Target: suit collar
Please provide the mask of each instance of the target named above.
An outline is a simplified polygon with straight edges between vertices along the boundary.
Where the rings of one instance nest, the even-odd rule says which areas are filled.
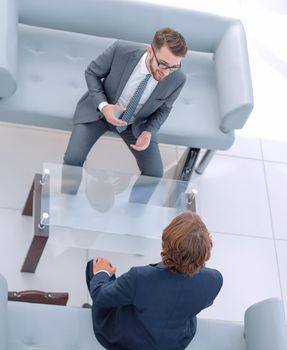
[[[120,97],[125,86],[132,73],[139,61],[145,53],[147,49],[137,49],[131,54],[129,56],[125,65],[125,68],[122,74],[121,79],[116,92],[115,101],[118,101],[119,97]],[[139,116],[147,110],[149,109],[149,105],[154,99],[159,98],[164,98],[167,96],[162,96],[167,89],[169,85],[169,79],[173,77],[169,76],[168,77],[158,82],[157,86],[155,88],[142,108],[138,111],[137,115]]]
[[[164,262],[160,262],[157,264],[157,268],[162,269],[167,269],[167,267],[162,263]]]
[[[160,263],[150,264],[150,266],[160,269],[169,269],[162,263],[164,262],[158,262]]]
[[[125,68],[122,74],[120,82],[117,89],[115,101],[118,101],[119,97],[120,97],[123,90],[126,84],[134,69],[143,55],[146,51],[146,50],[139,49],[130,55],[125,65]]]
[[[140,119],[141,115],[145,115],[146,111],[148,111],[150,107],[150,103],[156,99],[159,98],[164,99],[167,97],[164,95],[167,90],[169,85],[167,79],[167,78],[158,82],[157,86],[155,88],[145,103],[139,111],[138,110],[137,117],[139,117]]]

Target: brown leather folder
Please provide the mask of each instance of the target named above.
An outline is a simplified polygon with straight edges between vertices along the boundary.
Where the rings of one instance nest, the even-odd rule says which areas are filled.
[[[11,301],[17,301],[34,303],[47,304],[62,305],[66,305],[68,300],[69,294],[66,292],[46,292],[35,290],[27,290],[25,291],[9,291],[8,294],[8,300]]]

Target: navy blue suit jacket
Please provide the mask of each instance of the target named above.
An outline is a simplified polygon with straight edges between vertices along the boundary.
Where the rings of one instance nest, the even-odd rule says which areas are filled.
[[[94,331],[97,338],[102,345],[110,350],[183,350],[193,338],[196,330],[196,315],[203,309],[211,305],[221,288],[223,281],[222,276],[219,271],[208,268],[203,268],[197,273],[191,276],[186,276],[172,272],[161,263],[152,265],[131,268],[128,272],[115,279],[110,277],[104,271],[94,275],[90,282],[90,291],[93,301],[93,306],[92,310]]]

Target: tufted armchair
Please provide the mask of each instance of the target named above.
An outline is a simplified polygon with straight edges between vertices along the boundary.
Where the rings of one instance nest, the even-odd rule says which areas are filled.
[[[7,302],[7,283],[4,277],[0,274],[0,350],[7,350],[99,350],[104,349],[97,341],[94,335],[92,327],[91,311],[87,309],[72,307],[14,302]],[[186,350],[287,350],[287,337],[282,304],[279,299],[268,299],[251,306],[246,312],[244,324],[217,320],[198,319],[198,330],[195,337]]]
[[[187,82],[168,119],[162,127],[158,135],[159,142],[186,146],[191,149],[205,149],[206,153],[197,169],[197,173],[202,173],[216,150],[226,150],[233,144],[235,136],[234,131],[243,127],[253,107],[253,99],[246,41],[243,26],[239,20],[190,10],[134,0],[0,0],[0,98],[0,121],[10,122],[66,130],[70,130],[72,126],[72,117],[77,102],[86,90],[84,70],[92,60],[116,39],[147,43],[151,42],[154,32],[162,27],[169,26],[181,32],[187,40],[189,51],[181,66],[187,77]]]

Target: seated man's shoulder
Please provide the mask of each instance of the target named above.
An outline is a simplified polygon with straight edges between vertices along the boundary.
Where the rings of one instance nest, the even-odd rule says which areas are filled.
[[[224,284],[223,283],[223,277],[221,273],[216,269],[204,267],[204,268],[201,269],[199,274],[202,278],[207,279],[211,281],[217,282],[220,285]]]
[[[133,274],[144,276],[145,275],[150,275],[157,272],[162,269],[160,263],[155,263],[157,264],[152,264],[141,266],[135,266],[131,268]]]
[[[118,50],[125,50],[125,52],[131,52],[139,50],[143,50],[143,51],[148,47],[146,44],[129,41],[123,40],[117,40],[116,45]]]
[[[180,78],[183,82],[184,83],[185,83],[187,78],[185,73],[181,70],[179,70],[177,71]]]

